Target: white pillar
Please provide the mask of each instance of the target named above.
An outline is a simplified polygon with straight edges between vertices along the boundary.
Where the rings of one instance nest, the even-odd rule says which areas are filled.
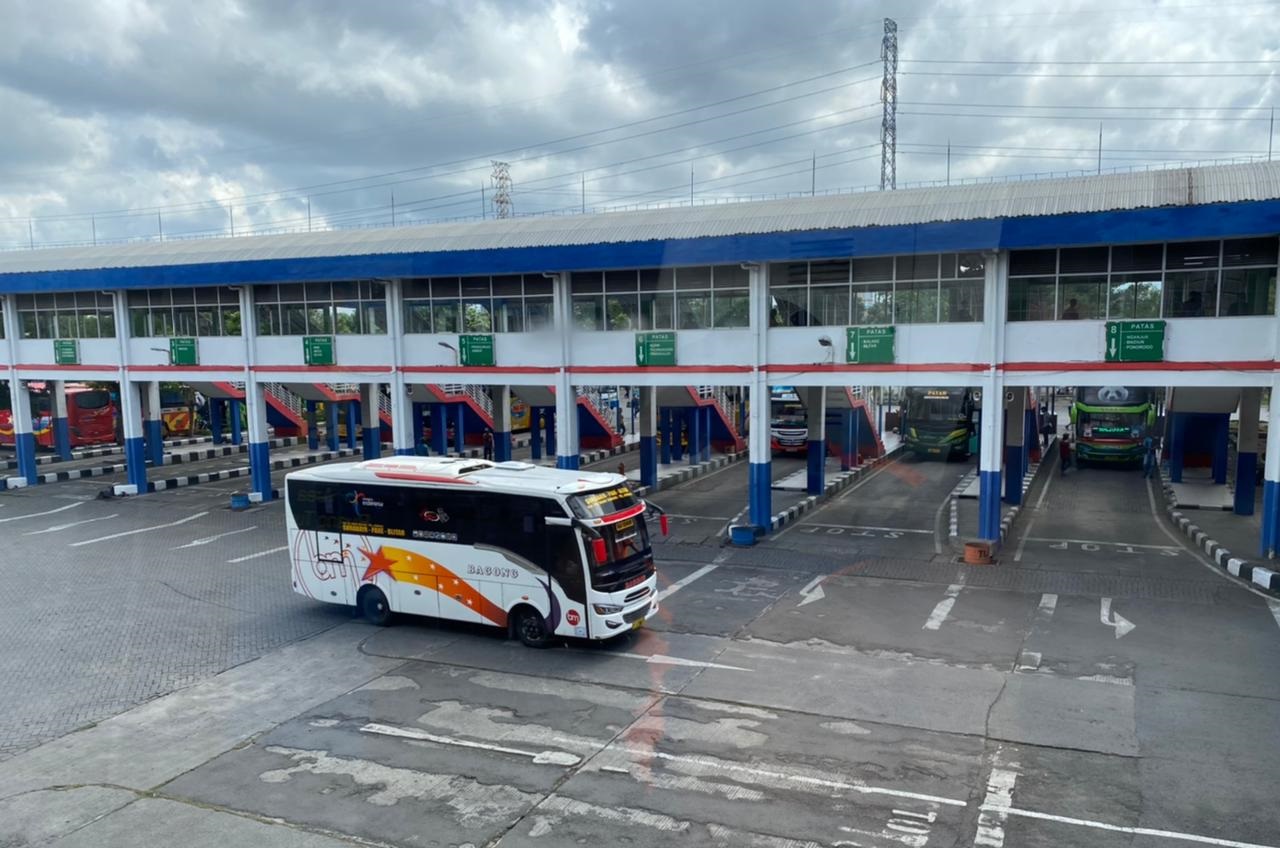
[[[512,446],[511,442],[512,434],[511,395],[510,385],[499,385],[491,387],[490,395],[492,402],[494,427],[493,432],[493,459],[500,462],[512,460]]]
[[[119,355],[118,381],[120,402],[120,415],[129,490],[136,494],[144,494],[148,491],[141,397],[138,384],[131,381],[128,373],[129,359],[127,342],[129,327],[126,292],[114,292],[113,305]]]
[[[986,351],[987,369],[983,382],[979,467],[980,485],[978,534],[980,539],[995,542],[1000,541],[1001,495],[1001,476],[1004,442],[1004,379],[998,367],[1003,361],[1004,339],[1004,321],[1006,305],[1008,252],[991,252],[985,255],[984,319],[982,344]]]
[[[411,455],[415,454],[414,434],[412,420],[412,400],[409,396],[403,366],[405,361],[404,350],[404,320],[402,290],[402,281],[398,279],[387,280],[385,289],[388,320],[388,337],[391,348],[393,368],[389,387],[391,403],[393,453],[397,455]]]
[[[755,347],[750,385],[750,398],[748,447],[749,473],[749,523],[762,532],[771,532],[771,457],[770,424],[770,393],[766,368],[768,361],[768,333],[770,322],[769,268],[767,264],[749,266],[749,324],[753,334]]]
[[[578,469],[580,451],[577,400],[577,393],[567,369],[572,362],[572,341],[573,325],[568,273],[559,273],[554,276],[553,290],[554,296],[554,316],[561,343],[561,360],[556,380],[555,417],[555,434],[556,464],[558,468]]]

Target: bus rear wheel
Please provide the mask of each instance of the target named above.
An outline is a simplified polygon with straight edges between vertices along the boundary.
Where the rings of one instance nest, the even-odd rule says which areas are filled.
[[[358,607],[361,615],[369,624],[380,627],[386,626],[390,623],[391,613],[387,599],[381,590],[376,587],[366,587],[359,596]]]
[[[544,618],[538,611],[530,607],[521,607],[516,610],[513,625],[513,633],[524,645],[534,648],[544,648],[549,646],[551,642],[551,637]]]

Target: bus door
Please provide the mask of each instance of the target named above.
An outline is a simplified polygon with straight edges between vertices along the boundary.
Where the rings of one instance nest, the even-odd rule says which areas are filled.
[[[309,533],[315,573],[321,578],[326,600],[346,604],[355,604],[354,586],[358,581],[358,576],[352,573],[358,565],[354,560],[355,553],[347,547],[357,542],[355,537],[348,535],[344,538],[342,527],[346,501],[343,488],[331,484],[315,491],[316,503],[316,531]]]
[[[589,615],[586,607],[589,576],[586,561],[583,555],[584,532],[575,527],[573,521],[561,513],[546,517],[545,522],[545,561],[548,574],[556,581],[562,593],[564,606],[557,633],[571,636],[590,637]],[[592,544],[588,536],[585,544]]]

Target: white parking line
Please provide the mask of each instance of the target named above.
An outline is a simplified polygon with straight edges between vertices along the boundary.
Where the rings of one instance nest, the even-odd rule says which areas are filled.
[[[171,548],[171,550],[176,550],[189,548],[206,545],[223,538],[251,531],[258,528],[255,525],[194,540],[185,544]]]
[[[486,750],[526,757],[536,764],[545,764],[561,766],[572,766],[580,763],[580,757],[567,752],[551,750],[536,752],[506,747],[494,744],[432,734],[415,728],[404,728],[376,723],[370,723],[361,727],[360,732],[453,746]]]
[[[1270,600],[1272,601],[1268,601],[1269,607],[1274,618],[1278,626],[1280,626],[1280,601]]]
[[[1277,848],[1277,846],[1252,843],[1214,837],[1142,827],[1124,826],[1016,808],[1006,805],[984,803],[980,808],[984,815],[989,812],[1002,816],[1018,816],[1127,834],[1148,836],[1232,848]],[[998,844],[975,841],[975,845]]]
[[[1039,537],[1026,536],[1024,541],[1055,543],[1105,545],[1119,547],[1143,548],[1161,550],[1176,549],[1176,546],[1166,545],[1142,544],[1126,542],[1093,540],[1085,539]]]
[[[949,585],[945,596],[935,607],[922,629],[931,630],[938,630],[949,614],[959,593],[963,587],[963,581]]]
[[[986,848],[1003,848],[1005,835],[1004,827],[1007,817],[1007,812],[1012,803],[1012,794],[1017,778],[1017,772],[1011,768],[993,767],[989,776],[986,794],[980,811],[974,845]]]
[[[0,523],[2,523],[54,514],[58,513],[83,505],[83,501],[69,504],[65,506],[41,512],[26,514],[0,519]]]
[[[88,540],[84,540],[70,544],[71,547],[78,547],[116,539],[129,536],[153,531],[178,526],[208,515],[208,511],[204,511],[167,523],[148,527],[138,528]]]
[[[286,545],[247,555],[227,560],[226,563],[238,563],[274,554],[288,550],[288,546]]]
[[[811,522],[805,522],[807,526],[861,530],[868,530],[909,534],[923,534],[927,535],[933,533],[933,530],[861,525],[830,524]]]
[[[55,532],[99,521],[108,520],[118,517],[119,513],[106,516],[102,516],[73,522],[56,525],[37,531],[30,531],[23,534],[25,536],[36,535]]]
[[[1055,611],[1058,598],[1058,594],[1043,593],[1038,607],[1038,613],[1046,618],[1051,617]]]
[[[717,569],[722,562],[728,557],[728,551],[723,551],[715,557],[711,563],[700,568],[680,580],[673,583],[657,593],[656,600],[660,602],[686,586]]]
[[[694,520],[732,521],[732,519],[720,516],[708,516],[684,514],[668,512],[667,515],[672,518],[676,518]]]

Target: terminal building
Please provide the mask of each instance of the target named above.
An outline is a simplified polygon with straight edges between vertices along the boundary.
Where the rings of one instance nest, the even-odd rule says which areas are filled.
[[[1214,478],[1226,480],[1228,416],[1237,416],[1236,478],[1253,480],[1264,388],[1277,409],[1277,254],[1280,243],[1280,162],[1111,175],[835,195],[685,208],[265,236],[72,247],[0,253],[0,375],[12,390],[37,380],[53,385],[53,431],[65,450],[68,381],[117,382],[130,491],[147,491],[147,458],[160,459],[159,382],[186,382],[210,397],[216,432],[224,415],[238,428],[244,405],[254,493],[271,498],[268,423],[284,389],[302,402],[301,417],[314,438],[316,402],[325,402],[333,440],[345,407],[349,440],[362,427],[365,457],[376,456],[386,436],[396,454],[444,450],[491,426],[498,460],[510,457],[511,396],[531,407],[536,451],[545,443],[561,467],[576,467],[581,446],[618,438],[596,405],[579,399],[581,386],[637,386],[641,477],[652,483],[661,454],[682,450],[681,429],[694,456],[744,446],[728,397],[748,411],[749,524],[771,526],[769,387],[792,386],[807,406],[810,454],[820,456],[834,437],[844,458],[875,449],[874,423],[848,386],[969,387],[980,400],[980,520],[965,535],[998,540],[1001,498],[1016,500],[1035,428],[1027,387],[1117,385],[1167,388],[1167,451],[1175,480],[1189,455],[1210,455]],[[1280,538],[1280,439],[1266,441],[1261,551],[1272,556]],[[11,390],[19,479],[35,479],[35,439],[28,393]],[[1236,510],[1253,512],[1253,486],[1237,493]],[[821,492],[822,461],[810,464],[810,486]]]

